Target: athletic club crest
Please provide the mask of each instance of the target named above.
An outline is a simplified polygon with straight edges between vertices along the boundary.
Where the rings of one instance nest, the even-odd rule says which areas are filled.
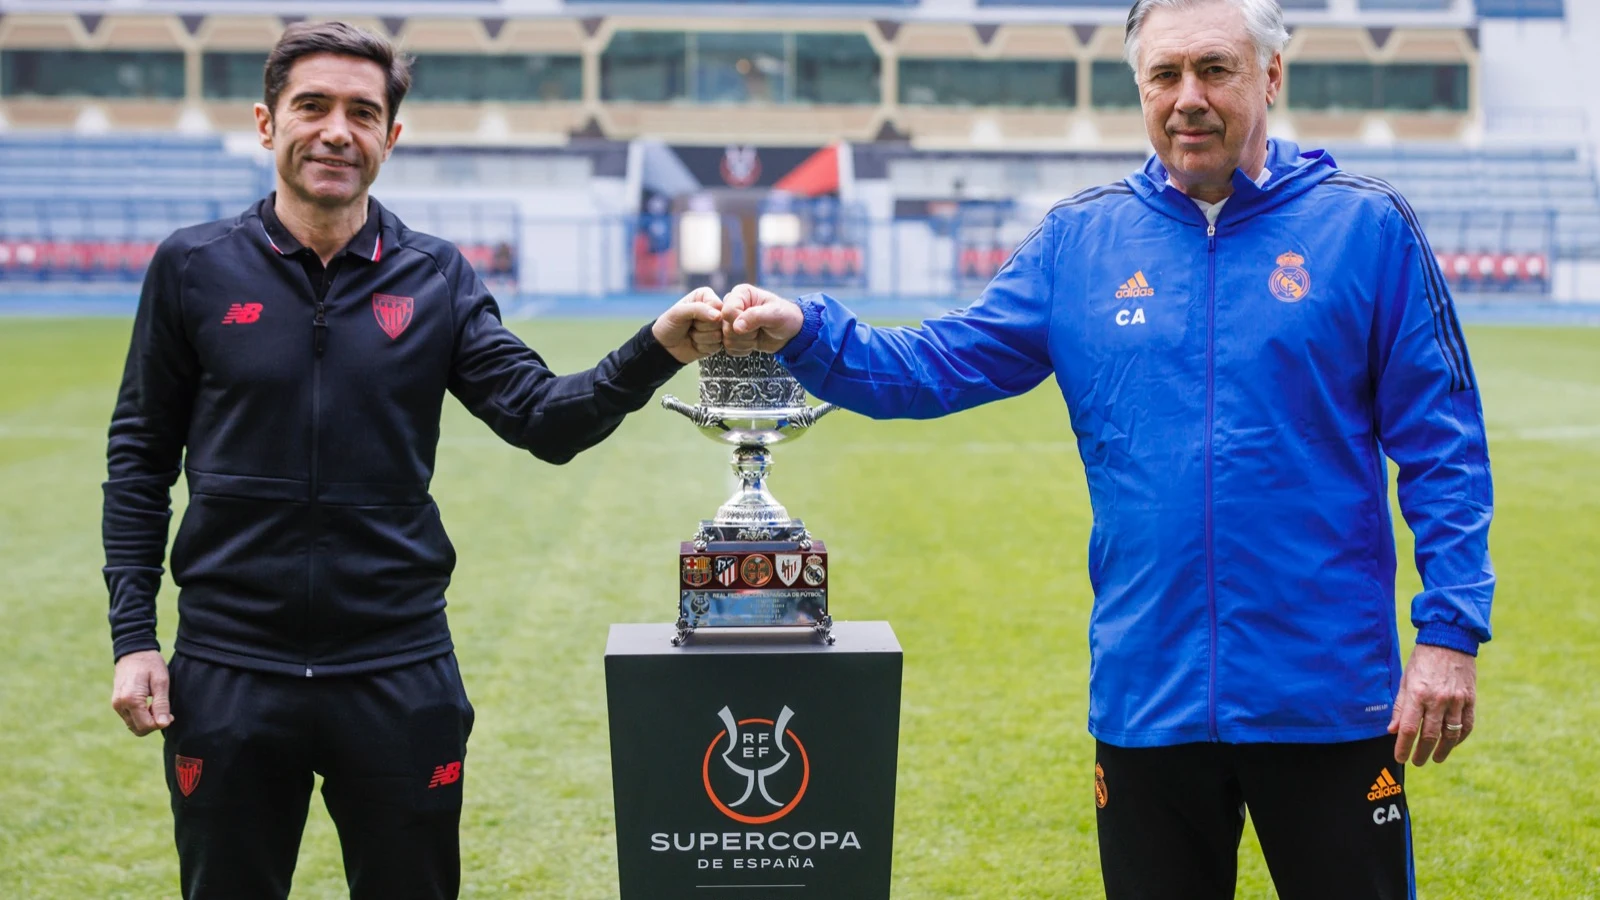
[[[372,299],[372,306],[375,317],[380,327],[391,340],[399,337],[407,328],[412,321],[414,309],[414,301],[411,297],[374,293]]]
[[[203,759],[180,756],[175,756],[174,766],[177,783],[182,794],[186,797],[190,796],[196,788],[201,776],[203,765]]]
[[[777,578],[786,586],[792,586],[800,576],[802,567],[800,554],[776,554],[775,557]]]

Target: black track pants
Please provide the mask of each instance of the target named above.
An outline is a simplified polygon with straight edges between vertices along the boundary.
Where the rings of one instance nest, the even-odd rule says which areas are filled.
[[[1411,900],[1414,896],[1410,816],[1403,787],[1405,772],[1393,759],[1394,737],[1331,744],[1243,744],[1197,743],[1137,750],[1097,743],[1096,798],[1100,853],[1107,897],[1111,900],[1227,900],[1234,896],[1238,849],[1247,807],[1281,900]]]
[[[321,793],[339,834],[351,897],[355,900],[431,900],[457,897],[460,879],[459,829],[466,745],[473,719],[453,654],[371,674],[304,679],[244,670],[177,655],[170,664],[173,723],[164,733],[166,773],[174,816],[185,900],[278,900],[288,897],[315,774],[325,777]]]

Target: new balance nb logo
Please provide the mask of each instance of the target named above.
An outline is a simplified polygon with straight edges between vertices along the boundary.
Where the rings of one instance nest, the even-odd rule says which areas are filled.
[[[225,325],[240,324],[253,324],[259,320],[263,307],[261,303],[251,303],[241,304],[235,303],[229,307],[221,323]]]
[[[1385,767],[1376,782],[1371,786],[1367,799],[1374,801],[1403,793],[1403,788],[1391,775]]]
[[[1156,293],[1146,280],[1141,270],[1136,272],[1134,276],[1120,286],[1114,295],[1118,299],[1126,299],[1148,297],[1153,297]]]
[[[455,783],[460,780],[462,772],[462,764],[459,760],[445,765],[437,766],[434,770],[427,788],[432,789]]]

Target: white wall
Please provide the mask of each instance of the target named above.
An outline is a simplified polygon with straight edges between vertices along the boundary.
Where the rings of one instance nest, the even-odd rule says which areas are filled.
[[[1600,96],[1589,77],[1596,46],[1600,46],[1600,3],[1595,0],[1566,0],[1566,21],[1486,19],[1481,22],[1480,39],[1481,62],[1480,77],[1481,101],[1492,140],[1495,132],[1528,140],[1585,140],[1592,151],[1600,150]],[[1587,124],[1587,134],[1576,134],[1580,109]],[[1532,113],[1516,114],[1515,109]]]

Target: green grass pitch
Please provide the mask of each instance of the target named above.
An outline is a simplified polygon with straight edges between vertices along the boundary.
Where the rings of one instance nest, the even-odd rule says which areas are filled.
[[[1089,513],[1084,482],[1059,394],[1050,388],[942,421],[878,423],[841,413],[776,458],[774,493],[828,542],[836,565],[835,613],[841,618],[890,620],[906,649],[894,875],[896,898],[1069,898],[1098,896],[1091,739],[1085,731],[1089,589],[1084,567]],[[463,840],[465,897],[606,898],[616,895],[602,657],[608,624],[672,618],[676,546],[728,493],[727,453],[655,405],[631,417],[613,438],[561,469],[510,450],[451,402],[433,489],[460,555],[450,617],[478,722],[467,772]],[[1419,891],[1424,898],[1600,898],[1600,330],[1475,329],[1467,333],[1485,395],[1499,505],[1491,543],[1500,580],[1494,620],[1497,638],[1481,655],[1478,733],[1447,765],[1411,771]],[[0,321],[0,894],[0,898],[148,898],[178,895],[158,737],[133,740],[107,706],[111,676],[99,537],[105,430],[126,347],[126,320]],[[637,327],[629,321],[533,321],[515,327],[562,372],[589,365]],[[300,856],[295,897],[345,897],[334,832],[317,799]],[[1273,896],[1260,852],[1249,831],[1241,851],[1240,898]],[[162,597],[162,637],[169,649],[175,616],[170,585]],[[1405,563],[1401,574],[1402,623],[1418,579]],[[693,397],[692,371],[669,389]]]

